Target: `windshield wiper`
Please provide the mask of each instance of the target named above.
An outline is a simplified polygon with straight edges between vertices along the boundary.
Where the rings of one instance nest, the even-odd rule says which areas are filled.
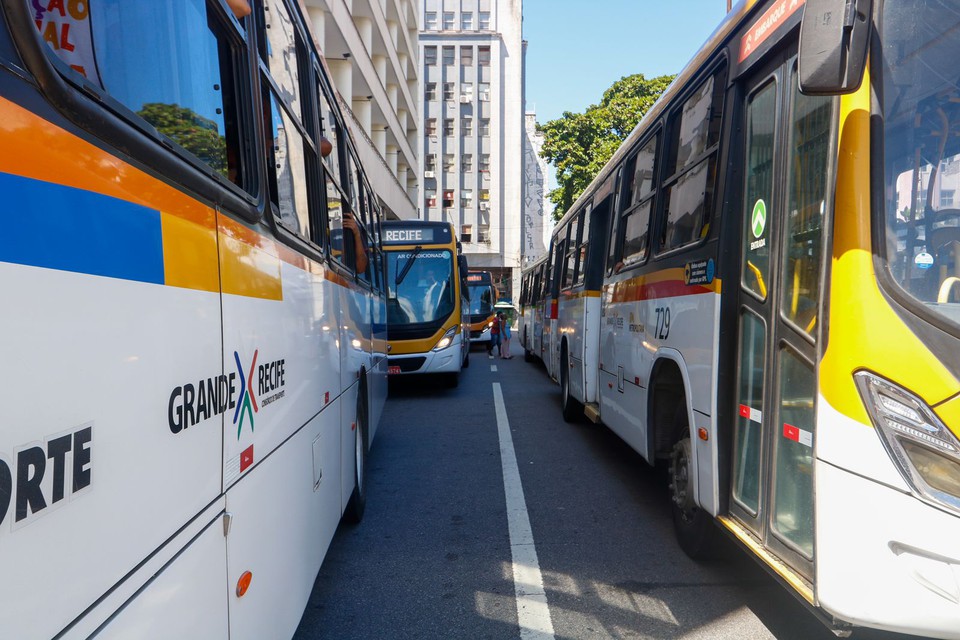
[[[399,286],[408,274],[412,267],[417,256],[422,251],[422,246],[417,244],[407,261],[395,278],[395,286]]]

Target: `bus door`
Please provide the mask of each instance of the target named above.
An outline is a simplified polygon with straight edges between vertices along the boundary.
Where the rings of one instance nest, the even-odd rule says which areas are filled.
[[[794,52],[781,54],[750,77],[738,90],[740,127],[734,129],[742,138],[737,145],[742,149],[739,222],[741,267],[738,295],[738,354],[730,494],[730,512],[760,543],[812,583],[814,555],[814,460],[818,323],[822,276],[823,221],[834,105],[833,99],[803,96],[798,93]]]

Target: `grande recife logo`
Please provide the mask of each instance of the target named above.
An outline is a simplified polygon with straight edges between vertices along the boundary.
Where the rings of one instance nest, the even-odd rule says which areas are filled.
[[[188,428],[229,411],[233,411],[232,423],[237,426],[237,440],[241,437],[245,423],[249,423],[251,434],[254,430],[254,416],[264,407],[284,397],[285,393],[285,359],[280,359],[257,365],[260,350],[255,348],[249,367],[244,367],[240,352],[234,351],[236,370],[225,374],[203,378],[195,383],[191,382],[175,387],[170,394],[168,404],[168,424],[172,434],[177,434]]]

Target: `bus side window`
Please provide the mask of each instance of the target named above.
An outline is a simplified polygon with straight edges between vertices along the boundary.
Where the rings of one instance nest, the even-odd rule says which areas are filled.
[[[668,163],[669,177],[665,181],[665,218],[660,237],[660,250],[667,251],[699,241],[707,235],[711,221],[723,99],[726,73],[724,66],[703,82],[673,115],[670,138],[668,142]]]
[[[198,11],[170,11],[166,3],[150,2],[85,3],[76,3],[76,14],[71,10],[71,47],[57,47],[54,40],[45,38],[49,46],[47,53],[64,63],[65,74],[76,82],[86,82],[111,96],[169,140],[227,180],[253,193],[256,186],[245,166],[241,141],[254,138],[243,125],[238,104],[240,93],[238,81],[242,76],[234,62],[242,59],[243,37],[206,2]],[[43,35],[55,28],[63,10],[44,9],[37,18],[37,27]],[[149,82],[144,82],[144,65],[146,60],[163,61],[163,73],[152,73]]]
[[[622,250],[620,267],[627,267],[643,262],[646,258],[648,251],[648,235],[650,218],[656,193],[655,184],[655,165],[659,136],[655,136],[643,146],[636,156],[633,200],[627,206],[621,225],[620,242]]]

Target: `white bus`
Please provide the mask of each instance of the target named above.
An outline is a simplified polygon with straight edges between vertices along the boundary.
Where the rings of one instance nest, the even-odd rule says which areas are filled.
[[[768,0],[738,4],[557,225],[552,247],[556,317],[547,368],[562,382],[564,417],[600,420],[651,463],[667,465],[675,529],[682,548],[694,557],[709,553],[717,530],[725,531],[835,630],[844,634],[856,625],[940,638],[960,638],[960,297],[960,215],[955,194],[960,193],[960,92],[955,65],[960,48],[958,5],[931,0]]]
[[[297,3],[206,0],[179,3],[106,0],[54,3],[2,2],[0,45],[0,177],[6,203],[0,240],[0,345],[6,364],[0,377],[0,554],[0,637],[22,640],[55,638],[291,638],[340,518],[359,521],[365,504],[364,462],[383,409],[386,383],[385,301],[379,235],[381,213]]]
[[[520,317],[517,331],[521,345],[524,350],[524,359],[529,362],[535,358],[543,361],[546,351],[546,340],[549,336],[545,331],[545,323],[549,316],[550,296],[550,263],[549,252],[524,269],[521,280]]]

